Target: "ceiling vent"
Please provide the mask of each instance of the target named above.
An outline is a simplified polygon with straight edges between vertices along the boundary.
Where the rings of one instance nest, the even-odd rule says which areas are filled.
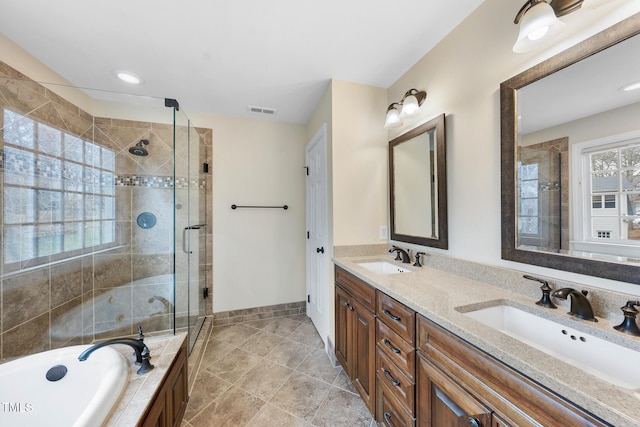
[[[248,106],[248,110],[253,113],[263,114],[270,115],[275,115],[277,110],[276,109],[260,107],[252,106]]]

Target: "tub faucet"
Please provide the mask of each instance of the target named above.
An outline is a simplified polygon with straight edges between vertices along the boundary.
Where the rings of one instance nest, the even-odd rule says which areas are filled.
[[[586,296],[588,292],[586,291],[578,292],[577,290],[570,288],[562,288],[553,292],[552,296],[565,300],[570,295],[570,310],[569,314],[580,319],[598,322],[594,315],[592,308]]]
[[[84,361],[96,350],[105,346],[115,344],[123,344],[128,345],[134,349],[137,363],[141,365],[136,374],[143,374],[153,369],[155,367],[150,364],[150,353],[148,348],[144,342],[133,338],[113,338],[93,345],[81,353],[78,357],[78,361]]]
[[[402,263],[410,263],[410,258],[408,252],[396,246],[391,246],[393,247],[389,250],[390,254],[392,252],[396,252],[397,254],[396,260],[402,260]],[[399,257],[401,256],[402,258]]]

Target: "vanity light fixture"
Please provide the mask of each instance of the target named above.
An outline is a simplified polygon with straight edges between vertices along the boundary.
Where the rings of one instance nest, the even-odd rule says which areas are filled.
[[[384,128],[396,128],[402,125],[404,119],[413,116],[418,113],[420,108],[427,96],[426,91],[419,91],[416,89],[411,89],[406,92],[401,101],[390,104],[387,110],[386,119]],[[399,106],[401,109],[397,110]]]
[[[546,41],[550,40],[564,29],[565,24],[557,18],[573,12],[579,9],[594,9],[616,0],[527,0],[515,16],[514,23],[520,25],[519,34],[513,49],[514,53],[523,53],[534,49]]]

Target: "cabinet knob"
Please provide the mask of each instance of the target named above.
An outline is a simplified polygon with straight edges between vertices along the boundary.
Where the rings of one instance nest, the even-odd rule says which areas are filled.
[[[316,248],[316,252],[319,253],[324,253],[324,247],[319,247],[321,248]]]
[[[469,426],[472,427],[481,427],[481,425],[480,421],[472,417],[469,417],[468,420]]]

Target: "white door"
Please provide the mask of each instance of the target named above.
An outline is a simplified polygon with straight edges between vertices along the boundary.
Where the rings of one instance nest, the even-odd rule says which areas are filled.
[[[307,145],[306,150],[307,177],[306,184],[306,210],[307,240],[306,248],[307,314],[311,319],[326,346],[329,323],[327,305],[327,274],[328,262],[331,257],[328,245],[327,199],[326,144],[326,124],[323,124],[316,134]]]

